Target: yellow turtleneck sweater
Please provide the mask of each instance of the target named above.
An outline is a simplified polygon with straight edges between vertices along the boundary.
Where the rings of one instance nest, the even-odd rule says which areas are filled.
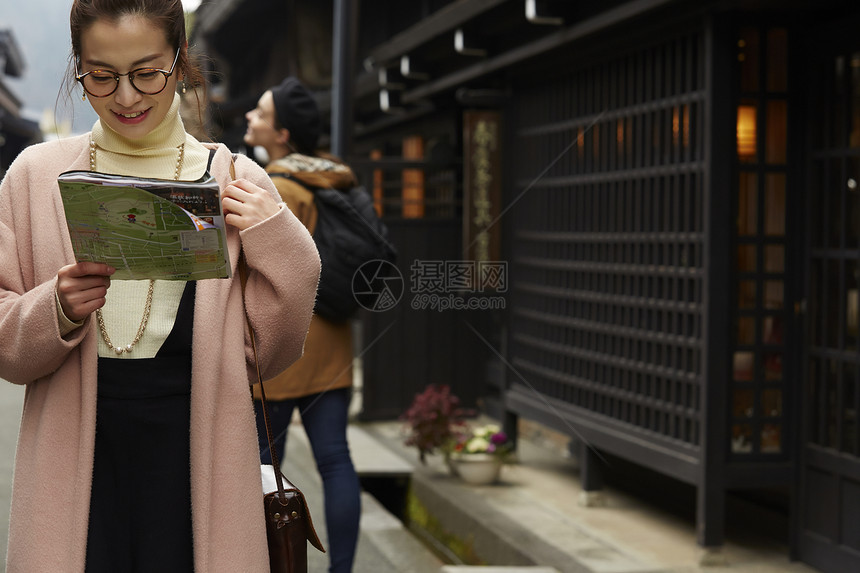
[[[95,165],[98,172],[173,180],[181,143],[185,144],[183,160],[179,178],[183,180],[196,180],[204,174],[210,152],[185,130],[179,111],[180,98],[177,94],[164,120],[145,137],[133,140],[125,138],[97,120],[92,129],[92,141],[96,144]],[[155,281],[150,317],[143,335],[131,352],[118,355],[107,347],[100,335],[98,353],[100,357],[131,359],[154,357],[172,329],[185,283],[181,281]],[[106,330],[114,346],[125,346],[134,339],[143,316],[149,280],[116,280],[111,282],[102,312]],[[71,323],[61,312],[61,331],[66,333],[83,323]]]

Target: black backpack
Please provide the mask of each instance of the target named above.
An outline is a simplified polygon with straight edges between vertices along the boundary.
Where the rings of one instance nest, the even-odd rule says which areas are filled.
[[[314,187],[286,173],[274,173],[269,175],[284,177],[301,185],[313,193],[318,215],[313,237],[321,258],[321,273],[314,313],[336,323],[347,320],[357,312],[359,304],[353,292],[353,278],[360,267],[368,261],[379,260],[394,264],[398,253],[388,239],[388,229],[377,215],[371,195],[361,186],[351,188],[348,192],[334,189]]]

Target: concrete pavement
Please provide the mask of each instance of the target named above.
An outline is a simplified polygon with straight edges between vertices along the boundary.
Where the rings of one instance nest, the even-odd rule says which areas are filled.
[[[412,535],[399,520],[387,510],[370,494],[363,491],[359,541],[353,571],[357,573],[394,573],[398,572],[437,573],[443,564],[438,558]],[[324,546],[328,547],[323,506],[322,486],[308,440],[300,424],[294,422],[289,429],[286,458],[282,465],[283,472],[294,484],[302,490],[308,502],[316,530]],[[366,433],[350,428],[349,440],[356,462],[357,469],[365,476],[376,476],[387,475],[393,479],[411,470],[411,466],[370,438]],[[308,545],[309,572],[320,573],[328,571],[328,556]]]
[[[451,476],[441,456],[429,456],[427,466],[419,463],[416,449],[403,446],[402,424],[393,421],[368,424],[354,424],[353,431],[365,432],[382,446],[413,466],[410,505],[418,506],[430,514],[427,519],[435,533],[485,567],[472,570],[487,573],[500,566],[515,566],[517,571],[541,571],[541,567],[565,573],[812,573],[814,569],[788,560],[788,548],[753,531],[729,532],[726,543],[716,556],[696,544],[694,523],[610,487],[602,492],[603,506],[585,508],[579,504],[581,490],[575,460],[526,439],[519,440],[518,463],[504,466],[499,484],[473,487]],[[447,572],[464,571],[452,554],[447,554],[453,562],[441,570]],[[352,452],[360,467],[363,454],[361,450]],[[703,566],[704,562],[723,564]]]
[[[505,466],[499,485],[470,486],[450,475],[440,456],[430,456],[426,466],[419,463],[415,449],[403,446],[400,422],[351,423],[350,442],[357,469],[363,477],[390,480],[390,485],[409,484],[411,509],[422,508],[426,527],[408,528],[373,496],[363,492],[360,536],[354,572],[359,573],[463,573],[480,570],[485,573],[815,573],[810,567],[788,561],[788,548],[754,535],[730,536],[719,555],[726,565],[705,567],[700,564],[708,556],[695,542],[694,524],[609,487],[604,491],[605,506],[584,508],[578,504],[580,491],[575,461],[522,439],[516,464]],[[23,388],[0,381],[0,542],[5,556],[13,458],[23,398]],[[318,532],[326,544],[321,485],[304,431],[299,424],[292,424],[284,471],[307,495]],[[327,557],[309,546],[309,570],[314,573],[327,571]],[[455,546],[484,567],[470,567],[448,549]],[[446,538],[447,545],[429,538],[430,529]]]

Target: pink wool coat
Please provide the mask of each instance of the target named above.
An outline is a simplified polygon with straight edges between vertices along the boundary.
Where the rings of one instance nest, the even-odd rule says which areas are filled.
[[[98,330],[92,317],[80,328],[61,339],[54,296],[58,268],[74,262],[56,179],[63,170],[88,170],[88,135],[35,145],[26,150],[13,162],[0,187],[0,378],[27,386],[15,463],[6,569],[7,573],[84,572],[95,433]],[[274,376],[300,357],[311,317],[321,263],[308,231],[286,207],[276,215],[244,231],[229,227],[228,244],[235,278],[198,281],[194,314],[190,432],[191,448],[191,491],[195,570],[208,573],[261,573],[269,571],[263,514],[255,422],[248,385],[253,358],[245,336],[245,322],[236,264],[241,240],[250,270],[245,300],[256,332],[264,378]],[[236,162],[236,174],[275,194],[272,182],[263,170],[242,156]],[[210,170],[223,187],[229,179],[230,151],[219,145]],[[135,494],[115,501],[126,508],[130,520],[135,516]]]

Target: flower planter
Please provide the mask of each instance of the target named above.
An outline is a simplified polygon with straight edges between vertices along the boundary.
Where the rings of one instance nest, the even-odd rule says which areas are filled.
[[[458,472],[453,460],[453,454],[450,452],[445,452],[444,457],[445,466],[446,466],[450,474],[455,477],[458,477]]]
[[[494,483],[498,480],[502,464],[501,460],[496,455],[479,453],[469,454],[455,453],[451,454],[450,461],[457,475],[465,482],[475,485],[485,485]]]

